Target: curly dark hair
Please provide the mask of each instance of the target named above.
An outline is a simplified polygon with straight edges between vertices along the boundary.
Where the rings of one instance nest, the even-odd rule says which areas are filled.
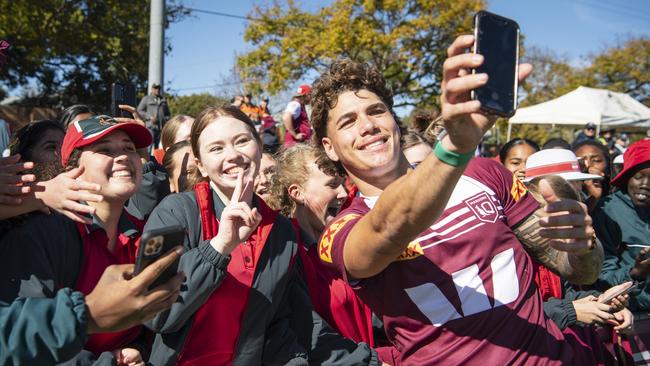
[[[322,138],[327,136],[327,122],[329,118],[329,111],[336,107],[339,95],[345,92],[350,91],[357,92],[364,89],[372,92],[378,96],[381,100],[389,109],[397,121],[399,121],[393,110],[394,101],[392,92],[387,86],[384,77],[378,69],[365,63],[356,62],[349,59],[344,59],[333,62],[328,71],[323,74],[315,81],[311,96],[312,111],[310,120],[315,132],[314,137],[319,146]]]
[[[382,73],[376,67],[348,59],[341,59],[332,63],[328,71],[322,74],[315,82],[311,94],[311,103],[312,109],[310,119],[314,131],[313,140],[314,144],[318,149],[323,150],[321,139],[327,136],[327,125],[330,110],[336,107],[339,95],[348,91],[357,92],[361,90],[367,90],[376,94],[389,110],[399,127],[402,136],[406,130],[393,109],[394,101],[392,92],[388,87]],[[346,174],[341,164],[337,162],[337,169],[340,174]]]

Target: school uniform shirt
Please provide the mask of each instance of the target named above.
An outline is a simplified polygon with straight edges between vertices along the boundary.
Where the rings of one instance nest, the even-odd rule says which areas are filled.
[[[300,252],[304,268],[303,275],[308,286],[310,298],[316,312],[329,324],[343,336],[357,342],[365,342],[377,352],[381,361],[391,364],[396,364],[397,353],[394,348],[386,343],[386,338],[383,332],[383,327],[378,329],[372,321],[376,319],[368,306],[364,304],[347,282],[337,276],[336,272],[326,266],[320,261],[317,242],[308,233],[300,229],[296,220],[292,220],[294,226],[299,234]],[[375,337],[377,332],[381,333],[379,337]]]
[[[383,321],[388,339],[401,355],[401,363],[407,365],[455,364],[470,365],[502,365],[519,364],[558,365],[571,363],[572,353],[558,328],[544,316],[542,302],[533,279],[533,266],[530,258],[513,232],[513,228],[538,208],[537,202],[528,194],[522,183],[501,165],[488,159],[474,158],[457,183],[444,211],[437,221],[413,240],[399,257],[378,275],[360,280],[348,277],[343,260],[343,250],[347,236],[358,221],[371,210],[378,198],[357,197],[326,229],[319,243],[320,258],[351,284],[359,296]]]
[[[58,289],[70,287],[86,295],[92,291],[106,268],[114,264],[134,263],[137,245],[144,222],[133,217],[123,211],[118,224],[118,234],[113,252],[108,250],[108,238],[103,228],[94,216],[92,224],[86,225],[76,223],[62,215],[56,213],[49,215],[38,214],[29,219],[25,224],[7,233],[0,242],[0,301],[9,302],[18,297],[53,297]],[[90,335],[84,347],[96,355],[123,347],[138,336],[141,326],[118,332]]]
[[[164,199],[151,215],[144,230],[155,229],[172,225],[179,225],[186,228],[185,251],[181,257],[179,267],[188,277],[181,289],[180,299],[167,311],[159,314],[146,325],[157,333],[149,362],[153,365],[214,364],[251,365],[274,364],[306,365],[310,362],[327,365],[361,365],[378,363],[377,354],[364,344],[360,345],[341,337],[313,312],[307,289],[300,275],[301,265],[295,232],[289,220],[278,214],[265,243],[260,243],[257,232],[225,258],[209,244],[211,238],[203,235],[203,225],[215,225],[201,215],[199,204],[210,198],[215,219],[219,219],[225,206],[216,193],[210,189],[208,198],[202,195],[198,201],[196,191],[173,194]],[[251,280],[250,288],[243,288],[231,282],[229,290],[218,292],[234,270]],[[219,296],[224,303],[236,303],[238,307],[217,313],[209,310],[223,309]],[[265,212],[264,203],[256,196],[252,205]],[[232,296],[245,293],[245,304],[239,304]],[[228,267],[236,259],[239,264],[232,268]]]

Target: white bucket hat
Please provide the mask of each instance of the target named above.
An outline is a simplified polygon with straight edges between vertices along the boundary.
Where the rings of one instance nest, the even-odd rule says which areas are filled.
[[[580,167],[577,156],[572,151],[564,149],[548,149],[539,151],[529,156],[526,162],[524,182],[528,182],[537,177],[545,175],[556,175],[561,177],[568,181],[591,180],[596,180],[604,178],[598,175],[582,173]]]

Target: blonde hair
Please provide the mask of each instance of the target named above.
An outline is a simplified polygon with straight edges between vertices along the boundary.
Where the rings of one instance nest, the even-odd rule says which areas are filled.
[[[173,145],[178,131],[181,125],[188,120],[193,118],[186,115],[176,115],[168,120],[164,125],[161,132],[161,142],[164,152]]]
[[[334,177],[339,176],[337,168],[332,161],[327,158],[322,151],[311,144],[297,144],[287,149],[280,152],[276,158],[276,164],[274,173],[271,178],[269,205],[283,214],[288,217],[292,215],[296,208],[296,202],[290,197],[288,189],[292,184],[296,184],[300,185],[309,179],[310,173],[309,163],[314,162],[323,173]]]

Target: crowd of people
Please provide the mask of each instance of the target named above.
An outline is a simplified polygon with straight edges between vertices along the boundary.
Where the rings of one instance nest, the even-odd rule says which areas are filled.
[[[196,116],[169,115],[157,84],[139,106],[120,106],[134,118],[113,118],[82,104],[66,108],[59,120],[33,121],[12,134],[8,157],[0,159],[0,363],[10,365],[308,365],[493,365],[628,365],[647,361],[643,335],[633,327],[650,308],[649,259],[650,177],[650,139],[628,144],[630,138],[604,130],[600,139],[589,123],[572,144],[558,138],[541,144],[521,137],[507,142],[495,157],[477,157],[477,148],[497,117],[483,113],[479,102],[471,100],[470,91],[486,84],[487,76],[466,72],[482,64],[483,56],[467,53],[475,38],[467,35],[457,37],[449,47],[443,69],[440,116],[426,116],[406,129],[396,115],[391,91],[378,68],[346,59],[336,61],[310,85],[299,85],[278,122],[271,116],[266,98],[256,107],[250,94],[234,97],[230,105],[208,106]],[[135,275],[134,268],[144,234],[180,226],[185,234],[178,246]],[[177,265],[176,275],[159,284],[157,277]],[[523,81],[533,67],[524,63],[517,68]]]

